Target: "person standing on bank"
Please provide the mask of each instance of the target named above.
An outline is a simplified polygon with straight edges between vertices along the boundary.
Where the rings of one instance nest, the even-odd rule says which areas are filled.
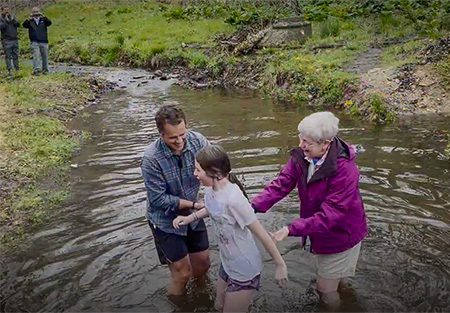
[[[48,73],[48,34],[47,29],[52,23],[48,18],[43,15],[38,7],[33,7],[30,18],[24,21],[23,27],[28,29],[30,42],[31,42],[31,48],[33,56],[33,75],[38,75],[41,71],[44,75]]]
[[[0,18],[0,26],[2,46],[4,51],[5,57],[6,67],[10,77],[14,68],[17,72],[19,69],[19,49],[18,34],[17,29],[20,25],[15,16],[11,14],[10,8],[5,6],[2,10]]]
[[[206,226],[202,219],[189,225],[182,226],[178,229],[173,228],[172,222],[179,215],[187,215],[204,207],[203,203],[197,202],[199,187],[199,182],[194,175],[195,163],[195,154],[209,144],[205,137],[199,133],[188,130],[184,112],[176,106],[170,105],[159,108],[155,117],[156,125],[161,137],[150,144],[145,151],[141,165],[142,173],[147,193],[147,217],[155,242],[156,249],[161,263],[168,265],[171,275],[171,279],[168,290],[168,295],[181,295],[185,293],[186,284],[191,277],[198,278],[204,276],[210,267],[210,262],[208,249],[209,245]]]
[[[359,171],[355,162],[356,154],[354,147],[348,144],[337,136],[339,119],[330,112],[317,112],[306,117],[298,124],[299,140],[299,147],[292,150],[290,158],[276,179],[271,182],[261,193],[252,200],[252,205],[256,212],[265,213],[276,203],[289,194],[297,186],[301,208],[300,216],[273,234],[273,239],[278,242],[289,236],[302,237],[301,244],[305,247],[306,239],[310,238],[311,250],[315,257],[317,272],[316,287],[324,303],[330,307],[336,308],[340,302],[338,287],[343,287],[346,278],[354,275],[362,241],[368,231],[365,211],[359,189]]]

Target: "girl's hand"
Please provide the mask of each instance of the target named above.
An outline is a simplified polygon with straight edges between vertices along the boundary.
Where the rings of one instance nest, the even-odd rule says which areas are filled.
[[[198,203],[197,201],[194,205],[194,209],[197,210],[203,209],[205,206],[204,202],[200,201]]]
[[[287,275],[287,267],[285,263],[283,262],[282,264],[278,264],[276,267],[275,276],[277,283],[280,287],[285,288],[287,285],[288,278]]]
[[[282,228],[281,229],[274,233],[270,233],[270,235],[272,238],[274,242],[278,242],[284,240],[289,234],[289,230],[287,226],[286,226]]]
[[[181,225],[182,226],[187,225],[190,223],[190,219],[189,216],[177,216],[173,221],[173,226],[175,229],[179,229]]]

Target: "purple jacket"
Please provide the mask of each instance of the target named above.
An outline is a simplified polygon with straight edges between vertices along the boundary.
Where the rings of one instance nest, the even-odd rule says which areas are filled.
[[[309,163],[304,157],[303,151],[299,148],[293,149],[290,158],[276,179],[271,182],[261,193],[252,200],[252,205],[256,212],[266,212],[276,203],[287,195],[297,186],[301,206],[300,213],[300,218],[294,219],[288,227],[290,236],[310,237],[312,252],[319,254],[332,254],[342,252],[351,248],[360,242],[367,234],[367,225],[363,202],[359,190],[359,171],[355,163],[356,154],[353,148],[336,136],[332,143],[325,161],[307,183],[307,175]]]

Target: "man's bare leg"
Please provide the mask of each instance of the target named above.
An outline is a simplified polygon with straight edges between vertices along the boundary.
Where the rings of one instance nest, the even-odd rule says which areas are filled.
[[[168,295],[181,295],[185,294],[186,290],[186,285],[192,275],[191,267],[188,254],[185,257],[178,261],[169,264],[169,268],[171,273],[171,280],[168,289]]]

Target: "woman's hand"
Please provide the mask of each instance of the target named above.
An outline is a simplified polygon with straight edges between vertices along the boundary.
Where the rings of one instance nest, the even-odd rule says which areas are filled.
[[[283,288],[287,286],[288,277],[287,276],[287,267],[283,260],[283,263],[281,264],[277,264],[275,272],[275,278],[277,282],[278,285]]]
[[[173,226],[175,229],[179,229],[181,225],[182,226],[187,225],[191,223],[192,221],[191,216],[190,218],[190,214],[189,216],[177,216],[173,221]]]
[[[287,226],[286,226],[282,228],[281,229],[274,233],[270,233],[270,235],[272,238],[274,242],[278,242],[284,240],[289,234],[289,230]]]

